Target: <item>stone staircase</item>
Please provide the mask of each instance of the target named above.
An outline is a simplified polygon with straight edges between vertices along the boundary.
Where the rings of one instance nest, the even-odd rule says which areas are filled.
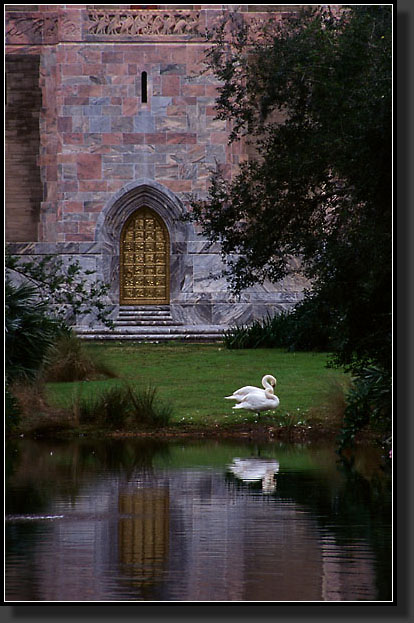
[[[221,325],[186,325],[173,319],[169,305],[158,305],[128,306],[120,306],[118,316],[114,322],[115,327],[111,330],[105,327],[90,328],[81,326],[75,327],[75,332],[81,339],[90,340],[126,340],[138,342],[150,342],[154,343],[174,340],[191,342],[192,341],[220,341],[227,326]]]

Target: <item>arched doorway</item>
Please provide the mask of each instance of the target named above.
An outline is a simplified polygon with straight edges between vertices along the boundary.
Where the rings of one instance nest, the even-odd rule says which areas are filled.
[[[126,221],[122,229],[120,241],[120,305],[158,304],[169,304],[170,277],[169,273],[170,259],[170,244],[168,230],[162,218],[153,210],[146,205],[135,210]]]

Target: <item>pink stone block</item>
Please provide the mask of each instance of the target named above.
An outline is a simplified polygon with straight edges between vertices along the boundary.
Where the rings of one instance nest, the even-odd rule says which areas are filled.
[[[148,133],[144,135],[144,139],[146,144],[166,144],[166,133]]]
[[[58,117],[57,122],[57,128],[59,132],[71,133],[72,129],[72,121],[71,117]]]
[[[124,63],[124,53],[121,49],[116,51],[103,51],[102,54],[102,63],[107,64],[120,64]]]
[[[180,133],[166,132],[166,140],[167,144],[178,144],[182,143],[195,144],[197,140],[196,134],[184,133]]]
[[[183,97],[185,96],[174,96],[176,97],[172,97],[172,104],[178,106],[196,105],[197,103],[197,97],[189,96]]]
[[[72,96],[68,96],[64,97],[64,105],[72,106],[87,105],[89,104],[89,97],[85,96],[80,97],[71,95]]]
[[[102,144],[107,145],[116,145],[123,144],[123,136],[125,136],[121,133],[104,133],[100,136],[102,136]]]
[[[188,83],[190,84],[186,84],[182,85],[182,94],[185,96],[202,96],[206,95],[206,86],[204,85],[198,84],[194,84]]]
[[[212,132],[211,135],[211,143],[214,144],[227,144],[228,140],[228,134],[225,132]]]
[[[123,140],[123,144],[143,144],[145,139],[145,135],[140,133],[124,133],[122,134]],[[148,140],[145,141],[148,142]]]
[[[57,181],[57,167],[54,163],[53,165],[48,165],[44,168],[45,176],[46,180],[51,181]]]
[[[64,242],[86,242],[93,241],[94,239],[94,234],[93,232],[91,233],[71,233],[65,234]]]
[[[79,192],[107,192],[107,184],[106,180],[79,180]],[[86,202],[85,207],[85,211],[89,211],[89,203],[91,202]]]
[[[137,114],[138,114],[138,107],[139,105],[138,98],[134,97],[128,97],[123,99],[122,108],[122,114],[125,116],[133,116]]]
[[[181,46],[175,45],[168,48],[168,60],[174,63],[180,64],[184,64],[187,60],[188,50],[191,47],[187,45]]]
[[[206,116],[215,116],[217,115],[217,111],[215,107],[213,106],[206,106]]]
[[[63,193],[67,192],[71,192],[76,193],[78,190],[78,182],[75,180],[67,180],[69,181],[64,181],[60,182],[59,187],[60,191]]]
[[[102,179],[102,156],[98,154],[89,154],[78,154],[77,171],[79,180],[90,179]]]
[[[218,85],[206,85],[205,88],[205,95],[208,96],[216,98],[218,94]]]
[[[82,63],[82,68],[81,75],[86,76],[99,76],[103,75],[104,71],[104,69],[103,65],[99,63],[93,64]]]
[[[63,133],[62,136],[62,140],[63,144],[70,145],[76,145],[83,144],[84,140],[84,135],[81,133]]]
[[[191,191],[191,184],[192,184],[191,180],[181,180],[167,179],[163,179],[161,183],[174,192],[181,192],[179,191],[186,192]]]
[[[107,185],[108,187],[107,189],[109,193],[114,193],[121,189],[124,184],[124,180],[112,179],[108,179]]]
[[[71,222],[65,222],[58,224],[60,231],[64,233],[68,233],[72,234],[74,233],[78,233],[78,222],[74,222],[70,221]]]
[[[60,66],[62,75],[67,76],[74,76],[81,75],[82,73],[82,64],[80,63],[71,63],[69,64],[65,63]]]
[[[127,76],[128,74],[128,65],[123,64],[119,64],[111,63],[106,65],[105,70],[105,74],[109,75],[120,76]]]
[[[56,50],[56,62],[59,63],[64,63],[66,59],[66,55],[64,47]]]
[[[85,210],[84,208],[85,213],[100,213],[104,207],[105,204],[103,202],[95,201],[86,201],[85,204]]]
[[[102,85],[96,84],[79,84],[78,88],[78,92],[80,96],[85,95],[89,97],[98,97],[102,95]]]
[[[84,63],[97,64],[102,64],[102,51],[95,46],[83,46],[79,54],[83,59]]]
[[[127,63],[139,63],[139,64],[156,63],[165,58],[165,51],[164,46],[143,45],[141,46],[129,46],[124,52],[124,62]]]
[[[63,62],[64,62],[68,64],[72,64],[79,63],[81,60],[78,55],[79,49],[78,47],[66,45],[65,48],[65,58]]]
[[[95,223],[91,222],[80,222],[79,225],[79,234],[82,234],[88,237],[88,239],[93,239],[93,236],[95,229]],[[92,238],[89,238],[90,235]]]
[[[63,201],[61,204],[62,209],[63,213],[82,213],[83,211],[83,203],[75,201]]]
[[[162,96],[177,96],[181,94],[180,76],[174,75],[166,75],[162,77]]]

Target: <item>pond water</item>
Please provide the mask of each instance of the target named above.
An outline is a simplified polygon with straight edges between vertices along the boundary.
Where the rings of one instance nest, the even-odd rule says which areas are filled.
[[[391,471],[381,463],[378,448],[360,448],[351,467],[340,464],[332,446],[209,440],[168,442],[135,438],[95,441],[82,438],[73,441],[19,440],[8,443],[6,467],[6,524],[5,599],[12,602],[199,601],[223,602],[268,601],[286,602],[309,601],[388,601],[392,599],[391,530]]]

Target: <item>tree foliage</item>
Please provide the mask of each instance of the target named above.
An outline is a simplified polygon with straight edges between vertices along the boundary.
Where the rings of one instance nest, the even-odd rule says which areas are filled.
[[[207,200],[192,199],[192,218],[200,224],[203,233],[213,242],[220,241],[226,266],[225,273],[235,293],[266,278],[276,282],[290,273],[292,256],[301,257],[301,269],[312,285],[307,297],[314,300],[316,309],[326,306],[332,319],[333,349],[336,363],[357,372],[374,363],[390,369],[391,317],[391,288],[392,38],[392,8],[388,5],[353,5],[334,14],[329,8],[310,6],[282,21],[269,22],[259,36],[251,34],[240,15],[232,15],[208,35],[211,45],[206,58],[207,66],[221,82],[216,106],[217,118],[232,120],[231,141],[248,140],[256,148],[256,155],[241,164],[239,173],[230,182],[218,168],[212,179]]]
[[[83,270],[80,264],[77,260],[65,263],[63,259],[55,255],[47,255],[34,259],[27,256],[20,257],[6,253],[6,267],[10,275],[14,274],[33,287],[37,297],[43,303],[49,314],[70,325],[74,325],[78,316],[93,314],[96,321],[103,323],[111,329],[113,324],[109,316],[111,311],[105,304],[103,300],[109,289],[108,285],[98,280],[89,280],[90,276],[96,273],[91,270]]]
[[[44,360],[45,356],[57,335],[61,334],[64,329],[61,322],[49,316],[46,302],[38,299],[35,287],[27,283],[15,284],[6,275],[5,290],[5,361],[6,383],[9,384],[22,379],[33,381]]]

